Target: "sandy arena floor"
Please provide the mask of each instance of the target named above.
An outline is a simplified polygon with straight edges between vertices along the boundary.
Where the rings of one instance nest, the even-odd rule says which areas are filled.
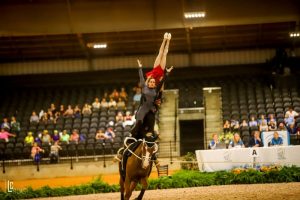
[[[201,199],[210,200],[231,200],[236,199],[243,200],[250,199],[252,200],[257,199],[276,200],[274,199],[287,200],[300,200],[300,183],[279,183],[277,184],[264,184],[242,185],[215,186],[202,187],[190,188],[177,189],[161,190],[150,190],[146,191],[144,198],[145,200],[164,199],[171,199],[175,200],[182,199],[197,200]],[[103,194],[85,195],[64,197],[46,198],[40,200],[76,200],[78,199],[83,200],[97,200],[101,199],[110,200],[115,200],[120,199],[120,193],[109,193]],[[134,192],[133,198],[137,197],[138,192]]]

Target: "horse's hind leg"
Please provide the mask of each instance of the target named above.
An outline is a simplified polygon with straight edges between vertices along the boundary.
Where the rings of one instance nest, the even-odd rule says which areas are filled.
[[[141,191],[139,195],[136,199],[137,200],[142,200],[143,197],[146,190],[148,186],[147,178],[142,178],[140,181],[140,182],[142,186],[142,187]]]

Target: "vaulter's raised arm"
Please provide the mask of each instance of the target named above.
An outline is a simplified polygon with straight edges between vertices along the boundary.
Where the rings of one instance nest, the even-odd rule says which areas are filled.
[[[145,85],[145,81],[142,68],[142,65],[139,59],[137,59],[138,64],[139,68],[139,73],[140,83],[143,88]]]

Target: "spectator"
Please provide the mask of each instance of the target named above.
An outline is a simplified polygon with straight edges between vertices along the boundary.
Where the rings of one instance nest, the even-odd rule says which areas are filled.
[[[49,134],[48,130],[44,130],[42,134],[42,143],[45,144],[49,144],[50,146],[51,142],[51,136]]]
[[[74,129],[72,132],[72,133],[69,139],[71,143],[72,142],[78,144],[79,140],[79,137],[78,130]]]
[[[239,128],[239,121],[238,121],[234,119],[232,119],[231,122],[230,127],[233,133],[234,131],[234,133],[238,132]]]
[[[115,135],[115,134],[112,128],[110,127],[108,128],[107,129],[105,133],[105,136],[106,140],[110,140],[112,143],[114,141]]]
[[[40,132],[34,139],[34,143],[36,143],[40,146],[42,144],[42,140],[41,137],[42,139],[42,135]]]
[[[84,108],[83,106],[82,112],[83,116],[87,116],[91,115],[92,112],[91,107],[89,104],[85,103]]]
[[[128,126],[132,126],[134,123],[133,117],[131,116],[130,111],[126,111],[124,118],[124,120],[123,127]]]
[[[141,98],[141,88],[136,88],[135,92],[136,90],[136,92],[134,96],[133,97],[133,106],[135,106],[139,105]]]
[[[92,108],[95,109],[100,109],[101,103],[99,102],[99,98],[95,98],[94,102],[92,104]]]
[[[51,103],[50,108],[50,110],[53,116],[55,115],[57,111],[56,107],[54,103]]]
[[[44,152],[44,150],[37,145],[39,144],[35,142],[33,145],[32,149],[31,150],[31,156],[35,162],[39,162],[41,158],[40,152]]]
[[[50,159],[50,163],[57,163],[59,158],[59,150],[63,149],[58,145],[58,141],[55,141],[53,145],[51,145],[50,152],[50,156],[49,154]]]
[[[5,128],[1,128],[0,136],[0,140],[4,140],[5,142],[9,142],[9,138],[10,136],[15,137],[15,134],[12,134],[8,132]]]
[[[116,105],[119,110],[125,110],[126,108],[126,106],[124,100],[121,99],[123,98],[119,98],[117,104],[118,105]]]
[[[3,123],[1,125],[1,129],[5,129],[9,131],[11,129],[10,124],[11,123],[9,123],[7,118],[3,118]]]
[[[288,111],[286,111],[285,116],[285,118],[294,118],[298,116],[299,114],[295,111],[294,111],[292,107],[291,108],[290,106]]]
[[[81,118],[81,110],[79,106],[80,105],[76,105],[74,109],[74,117],[77,118]]]
[[[110,107],[114,107],[115,108],[117,104],[116,105],[116,101],[112,98],[111,97],[109,102],[108,103],[109,108]]]
[[[63,130],[62,134],[60,136],[60,141],[68,144],[69,142],[70,137],[68,133],[67,134],[67,130]]]
[[[283,139],[280,137],[279,136],[278,132],[274,132],[272,140],[270,142],[269,146],[276,146],[283,145]]]
[[[11,129],[11,133],[16,133],[17,135],[20,131],[20,122],[19,122],[15,119],[17,118],[13,116],[12,118],[11,116],[11,124],[10,122]]]
[[[262,122],[263,123],[267,124],[267,120],[266,120],[264,115],[261,115],[261,117],[258,121],[258,125],[261,126]]]
[[[101,105],[101,107],[106,108],[108,108],[108,103],[106,99],[107,98],[102,98]]]
[[[31,116],[30,119],[30,123],[39,123],[39,118],[36,113],[37,112],[33,111]]]
[[[280,131],[286,131],[287,130],[284,124],[284,123],[281,122],[281,124],[280,122],[277,130]]]
[[[254,117],[252,116],[250,121],[249,122],[249,127],[258,127],[258,124]]]
[[[116,123],[121,122],[119,123],[123,123],[124,119],[122,112],[118,112],[118,114],[116,116]]]
[[[264,121],[266,120],[262,121],[261,125],[259,127],[259,131],[262,132],[267,132],[268,130],[268,126],[266,121]]]
[[[248,124],[246,120],[243,120],[241,125],[240,128],[247,127],[248,127]]]
[[[233,140],[230,141],[229,144],[228,148],[238,148],[245,147],[242,140],[241,139],[239,134],[237,133],[235,133],[234,136]]]
[[[273,114],[270,114],[269,117],[268,124],[270,127],[272,121],[275,126],[276,127],[277,127],[277,123],[275,118],[274,118]]]
[[[220,143],[218,137],[219,136],[215,133],[212,134],[212,139],[210,143],[209,144],[209,148],[214,150],[215,149],[216,149],[217,144],[219,144]]]
[[[224,123],[223,128],[224,133],[226,133],[230,131],[230,124],[228,120],[227,119]]]
[[[55,142],[60,141],[60,137],[57,130],[54,130],[52,137],[52,140],[55,144]]]
[[[115,88],[112,93],[111,93],[109,97],[115,100],[117,100],[119,97],[119,93]]]
[[[96,136],[95,137],[96,140],[105,140],[106,138],[104,131],[101,129],[100,128],[97,132]]]
[[[260,137],[260,133],[259,131],[255,131],[254,134],[254,135],[251,139],[249,143],[249,146],[252,147],[263,147],[263,145],[262,141]]]
[[[79,141],[81,142],[85,142],[86,140],[86,135],[82,133],[80,133],[79,136]]]
[[[28,132],[26,138],[25,136],[24,143],[26,145],[30,145],[31,147],[34,142],[34,138],[32,134],[32,132]]]
[[[39,116],[38,116],[41,121],[42,116],[43,118],[44,113],[45,113],[43,109],[39,112]]]
[[[40,121],[40,122],[44,124],[48,124],[49,120],[50,121],[48,117],[48,114],[46,113],[44,113]]]
[[[128,95],[124,87],[121,87],[121,90],[119,95],[121,99],[122,97],[122,100],[127,101],[128,97]]]
[[[273,131],[277,130],[276,121],[270,121],[269,124],[268,129],[269,131]]]
[[[74,110],[73,110],[71,105],[68,105],[68,107],[66,111],[64,112],[63,116],[69,118],[73,117],[74,115]]]
[[[60,116],[63,116],[65,112],[65,110],[64,105],[60,105],[60,111],[59,109]]]

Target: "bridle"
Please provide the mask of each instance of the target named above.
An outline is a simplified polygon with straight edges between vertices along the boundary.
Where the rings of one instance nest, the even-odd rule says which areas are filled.
[[[151,160],[151,156],[157,152],[158,150],[158,146],[156,142],[149,142],[144,139],[140,140],[142,139],[136,140],[135,138],[131,137],[126,137],[124,141],[124,146],[126,147],[124,151],[125,152],[127,150],[133,155],[137,158],[142,161],[142,167],[146,159],[150,162],[152,162],[155,160]],[[140,156],[138,155],[129,148],[134,142],[128,145],[127,146],[127,141],[130,140],[134,140],[135,142],[140,141],[142,141],[142,155]],[[153,147],[155,148],[153,152],[152,151],[152,155],[147,158],[148,157],[146,155],[148,148],[153,148]],[[148,144],[152,144],[153,145],[152,147],[148,147]],[[145,152],[144,150],[145,148]]]

